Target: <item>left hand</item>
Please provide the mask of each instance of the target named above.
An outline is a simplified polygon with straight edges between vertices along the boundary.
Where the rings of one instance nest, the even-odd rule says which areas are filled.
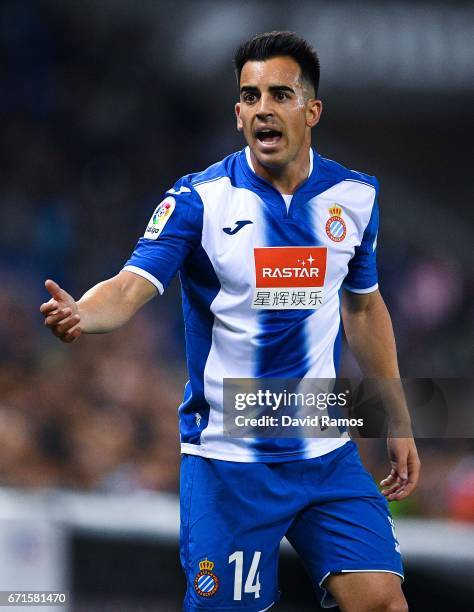
[[[379,483],[383,487],[382,494],[390,501],[400,501],[406,498],[416,487],[418,482],[420,469],[420,462],[415,443],[413,438],[389,438],[387,440],[387,449],[392,468],[390,474]]]

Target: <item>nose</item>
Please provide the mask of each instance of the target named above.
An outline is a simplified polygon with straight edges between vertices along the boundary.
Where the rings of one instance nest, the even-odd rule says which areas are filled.
[[[262,119],[273,116],[274,112],[273,105],[273,97],[270,95],[265,93],[261,95],[256,112],[258,118]]]

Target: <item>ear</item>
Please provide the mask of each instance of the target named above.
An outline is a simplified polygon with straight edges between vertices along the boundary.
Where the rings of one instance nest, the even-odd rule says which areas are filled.
[[[238,131],[242,131],[243,129],[243,125],[242,121],[240,117],[240,114],[241,106],[239,101],[235,106],[235,113],[237,121],[237,129]]]
[[[306,122],[307,126],[311,128],[318,124],[322,113],[323,107],[323,101],[312,98],[307,101],[306,110]]]

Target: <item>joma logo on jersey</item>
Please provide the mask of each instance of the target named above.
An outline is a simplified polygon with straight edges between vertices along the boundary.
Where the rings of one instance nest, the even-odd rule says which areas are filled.
[[[258,309],[313,309],[318,308],[322,305],[327,259],[327,247],[268,247],[254,249],[256,280],[256,285],[252,307]]]

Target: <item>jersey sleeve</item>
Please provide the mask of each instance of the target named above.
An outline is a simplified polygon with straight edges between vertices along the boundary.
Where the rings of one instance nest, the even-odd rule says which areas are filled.
[[[378,189],[374,202],[370,218],[363,235],[360,245],[355,248],[355,252],[349,263],[348,271],[343,284],[343,288],[352,292],[361,294],[373,292],[378,288],[378,276],[376,258],[377,236],[378,235],[379,223]]]
[[[166,196],[156,208],[146,228],[144,235],[139,239],[131,256],[126,263],[123,269],[137,274],[149,280],[158,290],[162,294],[177,272],[188,255],[200,244],[202,235],[203,205],[200,197],[188,180],[184,178],[177,182],[174,187],[166,192]]]

